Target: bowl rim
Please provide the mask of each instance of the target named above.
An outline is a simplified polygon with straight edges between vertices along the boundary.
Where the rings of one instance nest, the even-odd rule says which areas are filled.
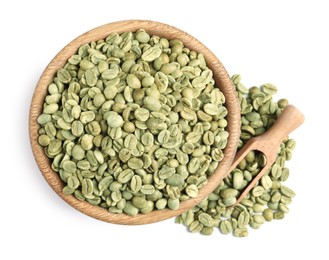
[[[65,46],[50,62],[43,72],[35,88],[30,107],[29,116],[29,135],[32,151],[37,164],[44,178],[55,192],[65,201],[70,205],[81,212],[91,217],[107,222],[118,224],[127,224],[131,225],[152,223],[164,220],[178,215],[196,205],[200,202],[212,191],[216,188],[218,184],[226,175],[232,163],[237,150],[240,133],[240,111],[238,97],[236,90],[226,70],[223,65],[215,55],[203,44],[195,38],[187,33],[173,26],[155,21],[143,20],[123,20],[102,25],[86,32],[77,37]],[[162,210],[155,210],[146,214],[139,214],[133,217],[125,214],[118,214],[110,213],[105,209],[77,199],[72,195],[65,195],[62,191],[63,183],[58,174],[52,170],[49,159],[46,155],[43,148],[38,142],[38,131],[40,127],[37,122],[37,118],[41,114],[48,87],[58,69],[64,66],[70,56],[75,53],[81,45],[106,38],[112,32],[121,33],[128,31],[134,32],[139,29],[144,29],[151,35],[155,35],[169,39],[180,39],[184,44],[188,48],[204,55],[208,67],[212,70],[216,84],[224,94],[226,101],[225,106],[228,111],[227,119],[228,123],[227,129],[229,136],[226,148],[224,150],[224,158],[215,171],[208,179],[208,184],[201,188],[198,196],[187,201],[181,202],[179,209],[175,210],[166,209]]]

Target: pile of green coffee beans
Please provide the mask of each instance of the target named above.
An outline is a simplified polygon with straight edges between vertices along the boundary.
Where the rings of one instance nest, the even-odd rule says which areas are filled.
[[[46,154],[51,160],[51,168],[57,172],[65,185],[63,192],[68,195],[73,194],[76,198],[107,209],[112,213],[124,213],[133,216],[139,213],[147,213],[157,209],[177,209],[181,201],[197,196],[200,188],[207,183],[207,177],[223,158],[223,150],[227,144],[228,132],[225,131],[227,110],[224,105],[225,97],[214,84],[213,73],[207,66],[203,55],[190,50],[179,40],[170,40],[150,35],[142,29],[136,32],[112,33],[106,39],[81,46],[76,54],[72,55],[64,67],[59,70],[49,86],[42,113],[37,120],[41,127],[39,131],[39,144],[43,146]]]
[[[238,204],[232,208],[235,203],[237,198],[246,186],[261,169],[266,163],[266,158],[262,153],[250,152],[240,163],[219,185],[207,198],[194,208],[184,213],[176,218],[176,222],[185,225],[190,232],[199,232],[205,235],[211,235],[214,229],[218,229],[223,234],[233,233],[234,236],[243,237],[248,235],[248,225],[257,230],[261,225],[274,219],[282,219],[289,210],[288,206],[296,194],[282,183],[287,180],[289,175],[289,169],[285,167],[285,162],[291,159],[291,152],[295,146],[295,141],[291,139],[287,139],[281,144],[276,161],[268,172],[261,179],[245,198]],[[241,112],[241,132],[239,148],[243,146],[250,138],[261,134],[271,127],[284,108],[289,102],[285,99],[280,99],[277,103],[273,99],[273,95],[277,92],[277,88],[271,84],[265,84],[259,87],[246,88],[240,81],[240,75],[233,75],[232,80],[236,87],[239,96]],[[210,167],[208,170],[213,171]]]

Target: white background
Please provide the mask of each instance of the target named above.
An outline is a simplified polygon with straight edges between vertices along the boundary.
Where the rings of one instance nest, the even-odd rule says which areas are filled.
[[[309,1],[207,1],[176,1],[167,0],[157,1],[131,0],[109,1],[84,0],[76,1],[27,1],[9,0],[0,3],[0,85],[1,93],[0,118],[1,170],[0,189],[1,198],[0,221],[0,259],[156,259],[297,259],[301,257],[316,259],[327,259],[328,213],[327,191],[329,182],[327,149],[328,144],[328,127],[323,124],[328,121],[329,17],[326,1],[313,0]],[[250,86],[270,82],[279,86],[278,98],[286,97],[305,114],[306,122],[290,136],[298,141],[289,165],[291,174],[287,185],[298,193],[290,207],[290,212],[284,220],[267,223],[259,230],[251,230],[248,238],[235,238],[230,235],[225,236],[216,231],[210,237],[188,233],[182,225],[175,224],[173,219],[154,224],[141,226],[125,226],[106,223],[93,219],[78,212],[57,196],[44,180],[34,160],[30,147],[28,135],[28,111],[33,91],[43,70],[58,51],[73,39],[86,31],[103,24],[126,19],[147,19],[166,23],[177,27],[196,37],[213,51],[223,63],[230,74],[241,73],[244,84]]]

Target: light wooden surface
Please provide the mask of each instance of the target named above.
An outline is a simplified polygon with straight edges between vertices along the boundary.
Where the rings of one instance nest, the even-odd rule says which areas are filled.
[[[196,205],[201,201],[212,191],[216,188],[219,183],[227,173],[235,155],[240,133],[240,112],[237,94],[225,69],[222,64],[211,51],[200,42],[190,35],[174,27],[164,24],[156,22],[140,20],[128,20],[108,24],[98,27],[83,34],[71,42],[60,51],[49,64],[44,71],[37,85],[31,102],[29,120],[29,130],[31,146],[35,159],[42,174],[53,190],[68,203],[79,211],[92,217],[103,221],[120,224],[126,224],[130,225],[151,223],[167,219],[178,215]],[[145,29],[149,34],[172,39],[177,38],[183,41],[185,45],[192,50],[203,53],[206,59],[209,68],[213,71],[215,80],[217,84],[226,97],[226,106],[228,110],[228,127],[229,137],[227,146],[224,152],[225,157],[218,168],[208,180],[208,184],[201,189],[197,197],[181,203],[179,210],[159,210],[146,214],[139,214],[134,217],[129,216],[125,214],[112,214],[100,207],[91,205],[91,204],[77,200],[74,196],[68,196],[62,193],[63,184],[57,173],[52,170],[50,166],[50,161],[46,156],[42,147],[37,143],[39,127],[36,120],[42,111],[42,107],[47,91],[47,87],[51,82],[56,72],[59,68],[63,67],[69,57],[76,52],[80,45],[105,38],[108,35],[113,32],[121,33],[127,31],[135,31],[141,28]],[[213,38],[214,41],[219,38]]]
[[[250,151],[254,150],[262,152],[266,157],[266,164],[263,168],[254,178],[248,185],[240,195],[235,204],[237,204],[242,200],[274,163],[277,157],[277,151],[280,145],[285,138],[293,131],[301,125],[304,121],[304,116],[296,107],[292,105],[288,105],[284,109],[279,117],[273,125],[268,131],[261,135],[253,138],[248,141],[237,153],[228,173],[230,173]]]

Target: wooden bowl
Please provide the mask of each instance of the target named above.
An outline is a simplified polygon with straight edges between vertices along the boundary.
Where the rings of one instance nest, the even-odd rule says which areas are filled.
[[[237,94],[228,74],[222,64],[210,50],[195,38],[183,31],[171,26],[161,23],[151,21],[139,20],[128,20],[108,24],[98,27],[87,32],[75,39],[66,46],[56,55],[43,72],[37,85],[31,102],[29,118],[29,132],[31,145],[34,156],[38,166],[45,179],[56,193],[69,204],[81,212],[94,218],[111,223],[124,224],[142,224],[151,223],[167,219],[178,215],[196,205],[200,202],[211,192],[216,188],[227,172],[234,158],[237,148],[238,141],[240,133],[240,115],[239,104]],[[224,151],[224,159],[220,162],[219,166],[214,173],[208,180],[208,184],[201,189],[198,196],[187,201],[182,202],[178,210],[174,210],[166,209],[153,211],[147,214],[139,214],[133,217],[125,214],[113,214],[102,208],[77,199],[72,195],[67,195],[63,194],[62,189],[64,185],[58,174],[51,169],[51,162],[46,156],[43,149],[38,143],[38,131],[40,128],[37,122],[38,116],[42,113],[43,105],[47,92],[47,87],[52,81],[58,69],[63,67],[69,57],[75,53],[81,45],[106,38],[110,33],[115,32],[120,33],[128,31],[134,32],[141,28],[145,29],[150,35],[157,35],[169,39],[179,38],[188,48],[204,55],[208,66],[213,72],[216,83],[225,96],[226,100],[225,106],[228,110],[228,117],[227,115],[229,137],[227,145]]]

